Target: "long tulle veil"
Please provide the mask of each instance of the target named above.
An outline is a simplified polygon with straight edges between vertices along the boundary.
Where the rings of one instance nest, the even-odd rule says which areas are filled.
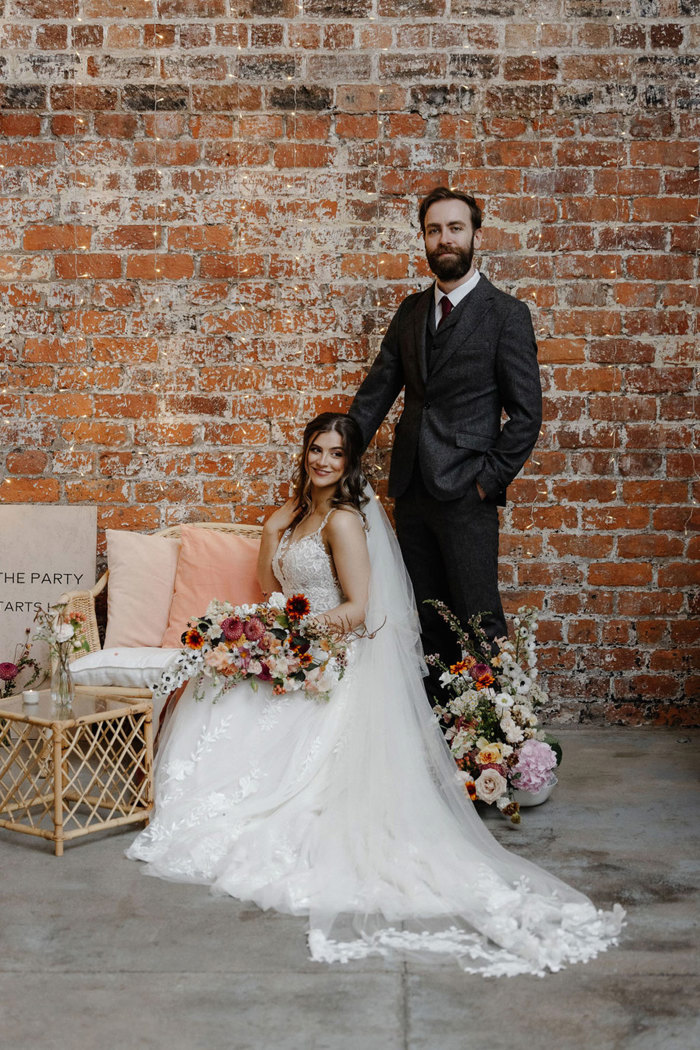
[[[377,498],[368,485],[367,534],[371,566],[371,587],[366,623],[370,636],[358,641],[346,683],[350,711],[337,744],[333,777],[318,821],[311,868],[322,875],[310,896],[310,951],[318,961],[344,961],[374,953],[424,953],[454,956],[465,970],[495,975],[556,970],[566,963],[591,958],[617,938],[624,913],[618,904],[611,912],[599,912],[584,895],[533,864],[500,846],[485,826],[467,795],[423,688],[424,665],[413,593],[395,535]]]

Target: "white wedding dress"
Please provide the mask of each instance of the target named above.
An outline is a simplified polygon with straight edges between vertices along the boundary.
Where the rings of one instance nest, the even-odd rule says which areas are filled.
[[[625,914],[618,904],[611,912],[599,912],[586,897],[533,864],[503,849],[488,832],[467,796],[425,694],[415,605],[396,540],[380,505],[372,498],[366,510],[372,576],[367,626],[374,635],[352,641],[347,672],[327,703],[293,695],[273,696],[268,686],[237,685],[215,703],[194,700],[189,686],[170,720],[156,763],[156,809],[150,825],[138,835],[126,855],[148,862],[147,873],[168,879],[208,884],[216,894],[228,894],[281,912],[309,916],[309,953],[318,962],[344,962],[373,954],[453,957],[466,971],[495,976],[558,970],[568,962],[586,961],[616,941]],[[288,532],[281,541],[272,567],[286,594],[305,593],[315,612],[337,606],[343,598],[320,530],[293,543]]]

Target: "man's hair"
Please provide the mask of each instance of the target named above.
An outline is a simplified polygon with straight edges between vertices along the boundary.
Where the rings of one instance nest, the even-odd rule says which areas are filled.
[[[432,190],[422,201],[419,208],[419,220],[422,233],[425,234],[425,217],[428,209],[435,202],[443,200],[460,200],[468,206],[471,214],[472,227],[474,231],[480,228],[482,223],[482,212],[474,197],[458,190],[453,190],[447,187],[441,186]]]

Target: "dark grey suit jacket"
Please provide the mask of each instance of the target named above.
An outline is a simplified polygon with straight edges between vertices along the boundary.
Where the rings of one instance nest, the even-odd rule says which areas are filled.
[[[429,369],[426,357],[426,333],[429,323],[434,334],[434,286],[405,298],[394,316],[377,355],[348,412],[360,426],[367,445],[404,386],[404,410],[396,427],[389,480],[389,494],[397,498],[408,488],[417,458],[426,488],[438,501],[460,498],[478,481],[489,499],[504,504],[507,486],[519,472],[534,447],[541,424],[541,388],[534,331],[527,305],[496,288],[482,274],[477,285],[450,314],[435,335]],[[509,417],[502,426],[502,409]]]

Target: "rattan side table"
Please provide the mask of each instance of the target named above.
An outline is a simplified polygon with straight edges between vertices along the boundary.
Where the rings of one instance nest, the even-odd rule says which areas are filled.
[[[56,856],[62,856],[65,841],[109,828],[147,820],[153,804],[152,759],[152,702],[147,699],[133,700],[96,691],[77,694],[72,708],[57,710],[48,691],[40,691],[38,705],[25,705],[21,696],[0,701],[0,827],[52,840]]]

